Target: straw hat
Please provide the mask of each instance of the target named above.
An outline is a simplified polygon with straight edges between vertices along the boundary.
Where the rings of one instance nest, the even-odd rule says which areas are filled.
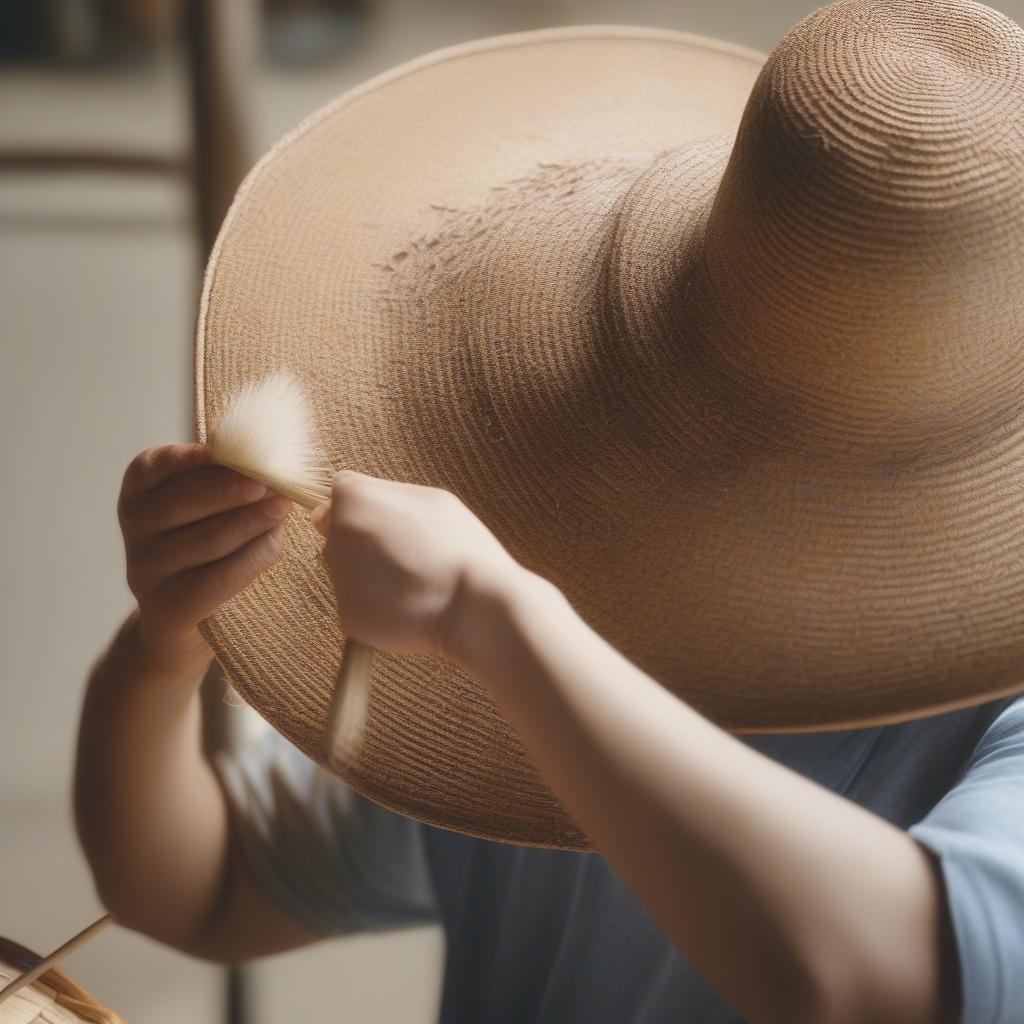
[[[196,424],[201,441],[239,384],[283,367],[305,379],[330,465],[453,490],[520,561],[561,587],[584,619],[642,668],[721,725],[734,730],[807,729],[898,720],[1024,689],[1024,302],[1024,32],[1003,16],[967,0],[844,0],[809,16],[769,56],[681,33],[612,27],[572,28],[485,40],[420,58],[351,91],[307,120],[263,158],[240,189],[208,265],[196,338]],[[357,763],[329,765],[365,795],[420,819],[486,837],[543,845],[586,847],[485,692],[455,669],[430,657],[377,657],[365,747]],[[203,626],[236,688],[269,722],[311,756],[318,757],[342,639],[314,528],[294,514],[281,560]]]

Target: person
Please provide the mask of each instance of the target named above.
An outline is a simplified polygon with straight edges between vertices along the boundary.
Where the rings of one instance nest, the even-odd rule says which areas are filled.
[[[1010,698],[909,723],[808,735],[729,736],[642,673],[586,625],[555,586],[516,563],[479,519],[448,492],[344,471],[334,476],[331,501],[315,511],[345,633],[389,651],[425,651],[456,661],[487,689],[517,731],[550,787],[593,842],[595,853],[518,847],[428,826],[378,806],[326,774],[277,735],[236,757],[209,762],[201,755],[198,686],[213,658],[197,624],[262,573],[278,556],[290,502],[211,461],[203,445],[173,443],[142,451],[125,473],[118,506],[131,588],[139,601],[91,672],[82,716],[75,785],[76,824],[102,900],[120,923],[196,956],[229,963],[301,946],[323,936],[440,920],[448,943],[441,1018],[447,1022],[815,1022],[1010,1024],[1024,1019],[1024,702]]]

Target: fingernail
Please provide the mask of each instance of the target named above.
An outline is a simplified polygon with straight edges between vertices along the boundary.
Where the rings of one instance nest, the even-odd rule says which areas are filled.
[[[267,487],[261,483],[246,477],[241,485],[243,496],[249,501],[256,501],[263,497],[267,492]]]
[[[265,508],[268,514],[271,518],[283,518],[288,515],[292,507],[292,503],[290,499],[282,496],[276,496],[266,502]]]

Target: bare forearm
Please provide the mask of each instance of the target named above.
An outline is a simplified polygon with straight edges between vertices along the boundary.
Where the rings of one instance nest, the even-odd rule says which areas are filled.
[[[79,834],[103,901],[122,923],[173,944],[184,944],[211,913],[223,881],[228,841],[226,808],[219,784],[201,752],[197,685],[203,673],[203,665],[160,665],[141,646],[131,617],[91,673],[81,721],[75,784],[75,811]]]
[[[273,905],[254,882],[231,832],[226,795],[201,749],[201,723],[197,688],[214,655],[198,627],[214,610],[248,586],[279,555],[291,502],[227,468],[214,464],[205,445],[174,443],[145,449],[127,467],[118,500],[118,518],[125,543],[126,579],[139,604],[91,672],[81,720],[74,797],[77,828],[101,898],[119,922],[203,958],[232,961],[294,947],[314,939]]]
[[[709,723],[637,669],[589,629],[551,585],[527,574],[514,586],[469,599],[452,655],[491,689],[559,798],[653,915],[721,995],[750,1021],[900,1021],[943,1021],[939,892],[925,855],[905,833],[758,754]]]

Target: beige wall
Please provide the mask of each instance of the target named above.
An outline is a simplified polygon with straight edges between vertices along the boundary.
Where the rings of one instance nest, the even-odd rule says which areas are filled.
[[[132,454],[151,443],[190,436],[190,341],[196,274],[186,192],[177,184],[133,179],[3,174],[0,180],[0,448],[3,512],[0,551],[0,933],[42,949],[55,944],[99,911],[71,831],[67,800],[76,718],[83,677],[116,623],[130,607],[114,510],[121,472]],[[661,25],[709,34],[765,49],[814,3],[758,0],[537,0],[521,3],[383,1],[363,50],[343,66],[308,74],[263,73],[253,85],[252,100],[261,149],[306,113],[351,84],[410,55],[475,36],[571,21]],[[436,931],[334,944],[264,963],[252,975],[258,1022],[303,1020],[337,1006],[337,1020],[430,1021],[435,1011],[442,944]],[[173,152],[186,138],[180,69],[169,65],[156,75],[105,78],[0,74],[0,147],[21,143],[152,144]],[[219,1021],[221,974],[127,933],[111,931],[75,957],[71,970],[136,1024]],[[1024,21],[1024,0],[1006,0],[999,7]]]

